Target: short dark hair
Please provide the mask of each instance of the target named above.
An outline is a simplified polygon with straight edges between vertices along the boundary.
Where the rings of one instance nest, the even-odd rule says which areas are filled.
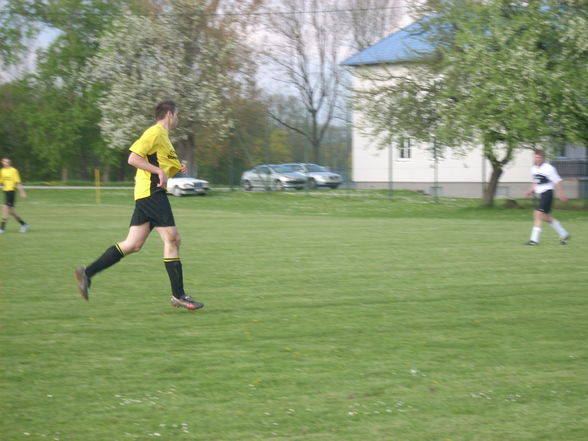
[[[165,100],[158,103],[155,109],[155,117],[156,121],[162,120],[166,115],[169,112],[175,113],[177,107],[174,101],[169,100]]]
[[[534,154],[539,155],[543,157],[545,157],[545,153],[544,150],[539,149],[535,149],[534,152]]]

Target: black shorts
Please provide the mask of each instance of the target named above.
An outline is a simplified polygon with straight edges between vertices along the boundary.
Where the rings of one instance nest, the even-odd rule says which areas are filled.
[[[546,213],[550,213],[552,207],[553,199],[553,190],[548,190],[540,194],[536,202],[536,210]]]
[[[148,222],[152,230],[155,227],[166,227],[175,226],[175,222],[170,203],[165,191],[158,191],[148,197],[139,199],[135,201],[135,209],[131,219],[130,226],[137,226],[142,225]]]
[[[5,191],[5,205],[9,207],[14,207],[15,205],[15,201],[16,197],[15,196],[16,192],[14,191]]]

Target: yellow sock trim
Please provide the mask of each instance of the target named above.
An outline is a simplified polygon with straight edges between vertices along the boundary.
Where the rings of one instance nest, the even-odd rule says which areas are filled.
[[[116,244],[115,245],[117,249],[123,257],[126,255],[122,250],[119,245],[118,243]]]

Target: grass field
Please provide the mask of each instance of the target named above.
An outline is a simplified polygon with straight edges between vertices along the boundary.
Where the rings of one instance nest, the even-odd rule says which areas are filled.
[[[177,310],[169,306],[169,284],[162,260],[161,240],[154,234],[142,250],[94,279],[89,303],[80,299],[73,276],[74,267],[92,262],[106,248],[125,237],[132,208],[131,190],[103,190],[101,206],[95,204],[93,190],[32,190],[16,207],[32,228],[22,235],[13,220],[0,238],[0,338],[1,360],[0,440],[121,441],[129,440],[266,441],[585,441],[588,437],[588,321],[588,211],[559,209],[554,213],[573,234],[569,246],[560,246],[555,232],[546,226],[540,247],[523,247],[531,228],[531,206],[521,209],[479,209],[477,201],[442,199],[438,205],[426,197],[400,192],[391,200],[379,192],[214,193],[207,197],[171,199],[181,235],[186,291],[207,305],[203,311]]]

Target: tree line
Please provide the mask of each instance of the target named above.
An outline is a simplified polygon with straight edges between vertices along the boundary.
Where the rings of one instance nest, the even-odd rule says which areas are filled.
[[[350,0],[344,10],[337,1],[205,0],[0,0],[0,60],[3,68],[20,67],[21,71],[0,83],[0,154],[12,157],[28,180],[54,180],[91,179],[97,167],[107,180],[129,180],[133,172],[126,164],[127,150],[135,138],[152,123],[152,108],[161,99],[175,99],[180,109],[180,124],[172,139],[181,157],[189,161],[193,173],[217,183],[235,183],[243,170],[258,163],[295,161],[322,162],[334,167],[349,167],[349,133],[344,96],[344,76],[337,64],[340,58],[358,49],[358,40],[366,46],[386,34],[396,17],[395,0]],[[55,36],[47,46],[36,49],[34,65],[29,70],[22,68],[32,54],[28,47],[45,30],[52,30]],[[275,91],[262,89],[258,80],[260,69],[270,64]]]
[[[333,0],[0,0],[0,61],[3,68],[21,67],[0,85],[0,154],[11,156],[29,180],[90,179],[98,167],[109,180],[128,180],[133,173],[126,164],[127,147],[152,121],[152,106],[161,99],[174,99],[180,106],[180,126],[172,139],[181,156],[189,161],[193,172],[216,183],[237,183],[240,172],[256,164],[294,161],[317,162],[340,168],[350,167],[349,76],[337,63],[395,31],[405,13],[400,0],[349,0],[343,3]],[[484,203],[491,205],[501,175],[519,149],[558,146],[568,142],[588,146],[588,2],[577,0],[498,0],[491,2],[468,0],[427,0],[409,11],[417,21],[417,34],[428,41],[433,50],[418,54],[401,70],[391,68],[369,78],[374,87],[353,91],[353,106],[366,115],[367,129],[389,147],[410,136],[429,147],[439,159],[449,150],[460,152],[480,144],[493,168]],[[50,44],[37,50],[33,68],[22,69],[31,53],[27,46],[46,28],[57,32]],[[272,87],[263,86],[260,77],[272,79]]]

